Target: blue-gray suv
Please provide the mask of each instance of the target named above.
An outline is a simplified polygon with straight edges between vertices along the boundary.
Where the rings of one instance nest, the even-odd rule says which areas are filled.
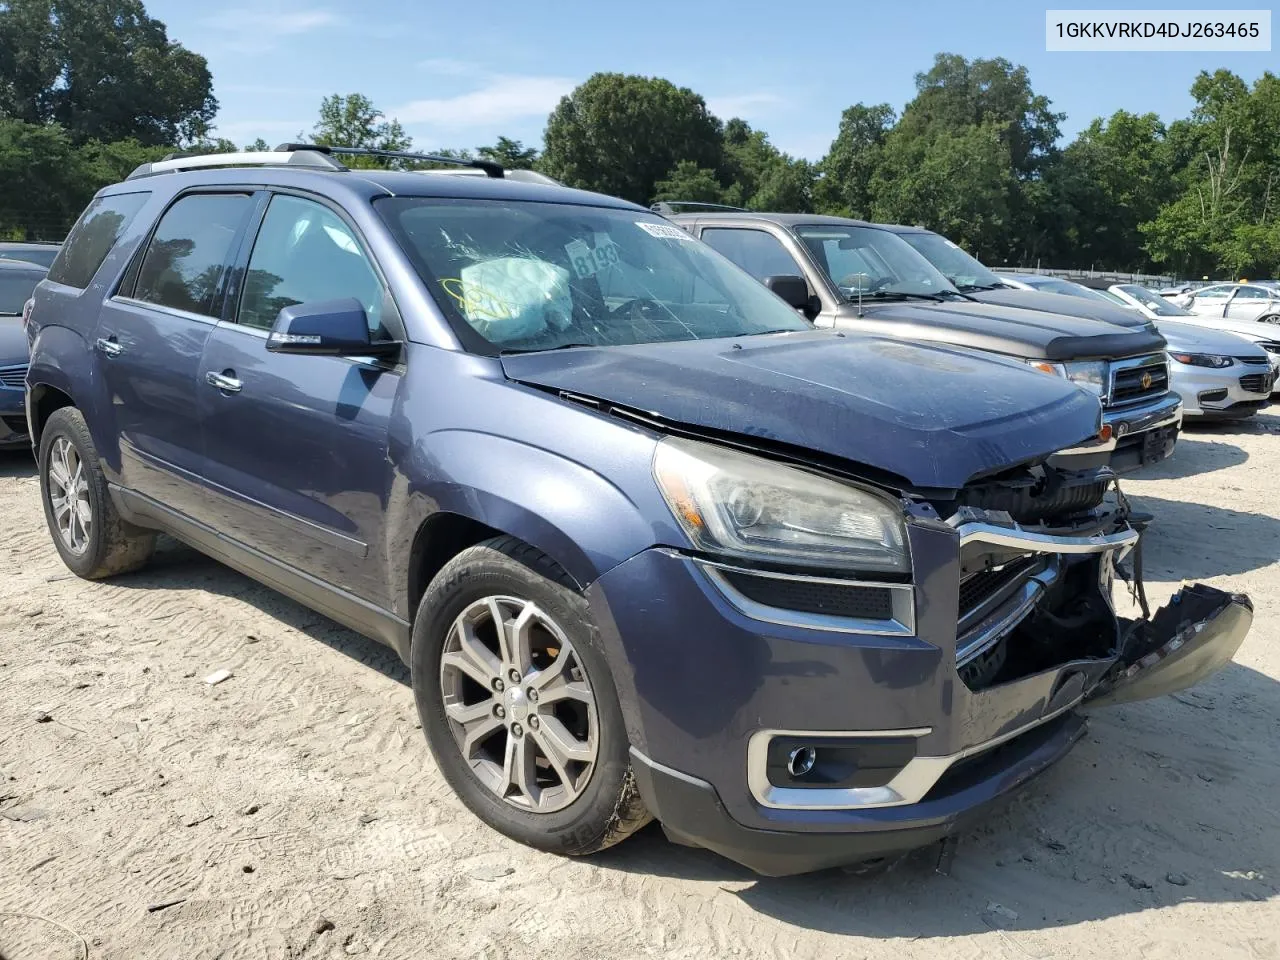
[[[391,647],[408,663],[423,729],[442,774],[473,813],[512,839],[563,854],[591,854],[657,818],[674,840],[713,849],[764,874],[787,874],[884,855],[935,841],[1063,756],[1084,731],[1081,706],[1148,697],[1189,686],[1228,662],[1252,622],[1248,598],[1192,585],[1150,619],[1116,616],[1112,580],[1123,576],[1142,605],[1138,529],[1107,467],[1073,472],[1046,464],[1048,455],[1097,437],[1099,400],[1069,382],[975,351],[814,329],[782,300],[676,225],[625,201],[507,176],[491,163],[480,177],[346,169],[341,151],[288,144],[268,154],[179,157],[145,166],[92,200],[36,294],[27,324],[26,412],[50,534],[67,567],[86,579],[124,573],[144,565],[161,530]]]

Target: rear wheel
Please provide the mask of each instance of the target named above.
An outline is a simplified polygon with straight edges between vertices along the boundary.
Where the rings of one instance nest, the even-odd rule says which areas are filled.
[[[55,545],[66,566],[79,577],[97,579],[134,570],[145,564],[154,549],[155,534],[130,525],[122,519],[110,498],[95,448],[81,413],[71,406],[55,410],[43,428],[38,454],[42,499],[47,523]]]
[[[587,604],[560,569],[544,555],[512,538],[500,537],[462,552],[441,571],[425,593],[415,622],[411,662],[413,686],[423,728],[442,774],[469,809],[492,827],[515,840],[540,849],[567,855],[588,854],[617,843],[651,819],[639,796],[629,763],[629,747],[615,689]]]

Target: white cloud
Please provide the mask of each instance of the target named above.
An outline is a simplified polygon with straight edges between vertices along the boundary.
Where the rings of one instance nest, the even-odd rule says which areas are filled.
[[[757,116],[768,114],[773,108],[785,103],[782,97],[766,92],[758,92],[745,94],[706,98],[709,111],[724,120],[735,118],[750,119]]]
[[[576,81],[570,78],[547,76],[516,76],[500,75],[491,77],[478,89],[452,97],[415,100],[386,111],[387,115],[405,124],[427,125],[454,130],[505,123],[533,116],[545,116],[575,87]]]
[[[295,36],[338,25],[343,21],[335,14],[325,9],[264,10],[260,9],[243,8],[222,11],[217,18],[207,18],[201,21],[201,26],[222,35],[228,48],[244,53],[258,53],[273,49],[281,38]]]

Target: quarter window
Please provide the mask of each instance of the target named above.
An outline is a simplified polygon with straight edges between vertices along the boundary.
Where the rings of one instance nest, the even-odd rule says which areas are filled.
[[[271,329],[283,308],[300,303],[314,303],[353,298],[363,305],[373,340],[389,339],[383,324],[384,289],[360,243],[344,221],[324,205],[286,194],[273,197],[253,249],[236,322],[260,329]]]
[[[247,195],[195,194],[180,198],[162,217],[142,259],[134,297],[140,300],[196,314],[216,316],[223,278],[234,252],[234,246],[252,206],[252,199]]]
[[[48,276],[52,281],[82,289],[86,288],[107,256],[131,221],[149,197],[150,193],[129,193],[96,198],[88,206],[76,223],[50,268]]]
[[[1235,297],[1236,300],[1263,300],[1268,299],[1268,294],[1263,289],[1252,287],[1241,287],[1236,290]]]

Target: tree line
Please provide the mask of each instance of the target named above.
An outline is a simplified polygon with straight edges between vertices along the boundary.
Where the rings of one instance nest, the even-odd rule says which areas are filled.
[[[715,117],[700,94],[662,78],[596,73],[559,102],[548,118],[541,150],[503,136],[490,146],[430,150],[455,158],[486,157],[512,168],[535,168],[568,184],[647,204],[660,200],[702,201],[760,210],[827,213],[885,222],[920,224],[938,231],[991,264],[1048,265],[1221,277],[1280,276],[1280,79],[1268,71],[1250,86],[1229,70],[1201,73],[1191,85],[1191,115],[1165,125],[1155,114],[1122,111],[1094,120],[1065,146],[1059,128],[1065,116],[1032,87],[1027,70],[1002,58],[973,60],[943,52],[915,80],[916,94],[899,113],[888,103],[857,103],[845,109],[829,151],[816,163],[787,155],[744,119]],[[173,151],[224,151],[237,145],[209,136],[218,107],[205,58],[168,39],[164,24],[147,14],[141,0],[0,0],[0,237],[59,238],[96,190],[127,175],[135,166]],[[297,139],[398,151],[412,150],[412,137],[361,93],[324,96],[314,128]],[[351,162],[372,167],[387,162],[359,157]]]

